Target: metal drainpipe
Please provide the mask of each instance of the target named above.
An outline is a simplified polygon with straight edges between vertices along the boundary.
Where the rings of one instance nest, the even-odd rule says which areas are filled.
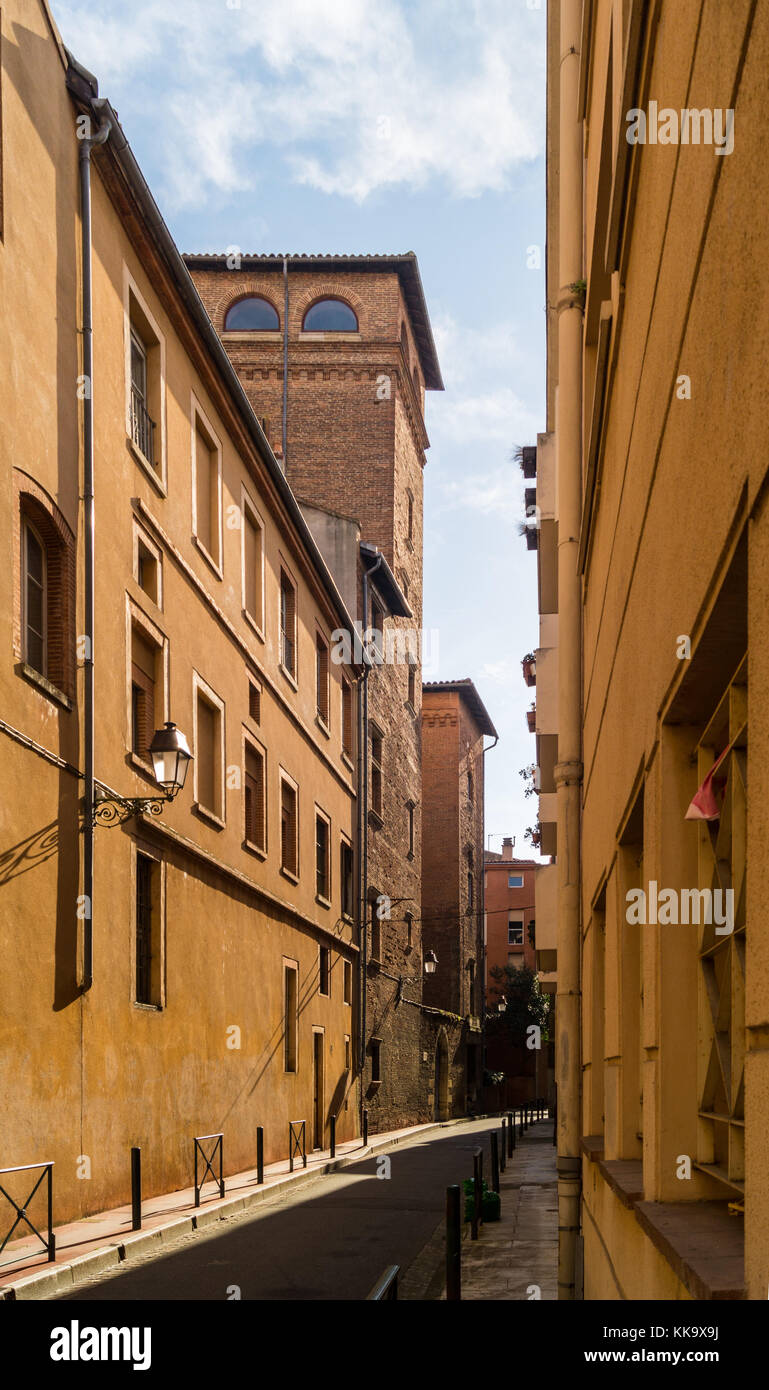
[[[555,770],[557,809],[557,954],[557,1156],[559,1247],[559,1300],[576,1298],[576,1256],[581,1214],[581,1074],[580,1003],[581,895],[580,834],[582,759],[581,724],[581,585],[578,562],[581,509],[583,315],[571,286],[583,276],[583,128],[579,113],[579,85],[582,0],[563,0],[560,19],[558,353],[558,393],[556,409],[558,528],[559,657],[558,760]]]
[[[282,447],[283,457],[282,462],[283,472],[287,474],[287,408],[288,386],[288,324],[289,302],[288,277],[288,259],[284,254],[283,261],[284,301],[283,363],[282,421]]]
[[[93,363],[91,209],[91,152],[93,147],[105,143],[111,131],[111,121],[106,118],[94,136],[80,139],[79,158],[81,203],[81,225],[83,374],[85,381],[83,427],[84,583],[84,621],[86,641],[84,660],[84,821],[83,886],[86,910],[83,944],[83,990],[89,989],[93,982],[93,914],[94,836],[93,813],[95,788],[94,777],[94,605],[95,572],[94,559],[95,532],[94,499],[93,385]]]
[[[363,1077],[365,1068],[367,1014],[366,995],[368,932],[368,765],[368,680],[372,665],[363,640],[364,656],[363,692],[361,706],[361,728],[359,748],[359,763],[361,767],[362,808],[361,843],[361,1028],[360,1044],[361,1112],[363,1108]],[[362,636],[364,640],[368,625],[369,578],[380,566],[383,558],[381,553],[370,570],[364,568],[362,587]]]

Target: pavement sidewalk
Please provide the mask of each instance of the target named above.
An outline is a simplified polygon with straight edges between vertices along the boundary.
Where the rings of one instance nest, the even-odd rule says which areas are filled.
[[[558,1237],[556,1151],[552,1143],[553,1119],[548,1118],[535,1122],[522,1137],[517,1134],[514,1155],[507,1159],[505,1172],[500,1174],[501,1220],[482,1225],[477,1242],[467,1238],[462,1241],[462,1300],[557,1300]],[[484,1151],[484,1176],[491,1187],[489,1150],[487,1144]]]
[[[194,1208],[194,1187],[144,1200],[142,1207],[142,1231],[132,1231],[130,1203],[108,1211],[55,1227],[57,1260],[50,1263],[33,1235],[9,1243],[0,1256],[0,1300],[44,1299],[70,1290],[86,1279],[139,1255],[174,1241],[180,1236],[246,1210],[286,1189],[294,1190],[327,1174],[360,1161],[377,1152],[429,1133],[464,1123],[461,1119],[442,1123],[433,1123],[372,1135],[365,1148],[359,1139],[337,1145],[334,1160],[328,1150],[308,1153],[306,1170],[300,1165],[290,1174],[288,1159],[264,1167],[264,1184],[258,1184],[256,1167],[225,1178],[225,1198],[211,1195],[217,1190],[210,1182],[201,1196],[201,1207]]]

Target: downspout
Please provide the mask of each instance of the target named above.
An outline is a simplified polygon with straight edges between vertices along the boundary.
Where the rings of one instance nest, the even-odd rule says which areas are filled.
[[[359,750],[359,760],[361,791],[361,947],[360,955],[361,965],[360,995],[361,999],[360,1066],[361,1082],[361,1113],[363,1109],[364,1090],[363,1079],[365,1068],[367,1013],[366,989],[368,954],[368,808],[369,754],[368,726],[369,722],[368,701],[368,683],[371,667],[371,661],[367,651],[365,636],[368,629],[369,589],[369,575],[374,573],[380,566],[383,558],[381,553],[370,570],[364,566],[362,585],[362,634],[364,667],[362,690]]]
[[[283,472],[287,474],[287,411],[288,389],[288,325],[289,303],[288,276],[288,259],[284,254],[283,261],[284,301],[283,362],[282,420],[282,462]]]
[[[111,121],[105,117],[96,135],[81,137],[78,122],[81,208],[82,303],[81,307],[83,350],[83,454],[84,606],[85,649],[83,666],[84,678],[84,812],[83,885],[84,900],[83,972],[82,989],[87,991],[93,984],[94,791],[94,612],[95,568],[94,557],[95,535],[94,500],[92,268],[91,187],[91,150],[107,141],[111,130]],[[95,100],[93,107],[98,110],[99,103]]]
[[[579,85],[582,0],[562,0],[560,19],[558,380],[556,416],[558,515],[559,672],[558,711],[558,760],[555,770],[557,813],[557,948],[558,972],[556,1029],[558,1218],[559,1226],[559,1300],[576,1298],[576,1256],[581,1214],[580,863],[580,827],[582,767],[581,724],[581,588],[578,559],[581,512],[581,399],[583,322],[582,307],[571,287],[583,277],[583,131],[579,113]]]

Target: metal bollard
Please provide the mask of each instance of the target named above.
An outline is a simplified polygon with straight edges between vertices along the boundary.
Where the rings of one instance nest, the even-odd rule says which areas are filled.
[[[513,1154],[515,1146],[515,1132],[514,1117],[512,1112],[508,1112],[507,1117],[507,1155],[511,1158]]]
[[[364,1107],[363,1114],[363,1133],[362,1138],[364,1147],[368,1144],[368,1110]]]
[[[499,1171],[500,1173],[498,1142],[498,1134],[494,1129],[490,1134],[491,1166],[491,1183],[492,1189],[495,1193],[499,1193],[500,1188]]]
[[[451,1185],[446,1188],[446,1301],[461,1301],[461,1247],[460,1210],[461,1190],[458,1185]]]
[[[131,1147],[131,1181],[132,1203],[132,1230],[142,1230],[141,1169],[141,1147]]]
[[[524,1133],[524,1123],[523,1108],[519,1112],[519,1138],[522,1138]]]
[[[506,1120],[503,1118],[501,1128],[500,1157],[500,1171],[504,1172],[506,1169],[507,1141],[506,1128]]]
[[[336,1137],[336,1116],[332,1115],[329,1120],[330,1130],[330,1157],[335,1159]]]
[[[482,1173],[483,1155],[482,1148],[478,1147],[473,1152],[473,1205],[474,1217],[471,1226],[471,1239],[477,1239],[479,1227],[481,1222],[481,1207],[483,1186]]]
[[[261,1185],[264,1181],[264,1132],[263,1127],[257,1127],[257,1183]]]

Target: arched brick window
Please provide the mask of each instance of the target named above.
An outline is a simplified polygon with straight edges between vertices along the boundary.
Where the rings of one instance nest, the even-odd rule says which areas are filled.
[[[358,319],[352,308],[342,300],[334,298],[325,298],[318,301],[307,310],[303,323],[303,332],[354,332],[358,330]]]
[[[263,296],[252,296],[242,297],[228,308],[225,318],[224,331],[274,331],[280,328],[279,316],[273,304]]]

